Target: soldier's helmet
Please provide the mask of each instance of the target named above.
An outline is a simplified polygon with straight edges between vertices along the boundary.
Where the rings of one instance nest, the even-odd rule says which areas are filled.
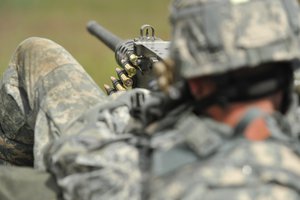
[[[299,9],[297,0],[174,0],[171,6],[171,15],[170,17],[173,29],[172,33],[171,54],[172,59],[174,59],[179,70],[179,74],[184,78],[189,79],[194,77],[220,74],[241,68],[259,66],[265,63],[282,62],[291,62],[300,58],[300,38]]]

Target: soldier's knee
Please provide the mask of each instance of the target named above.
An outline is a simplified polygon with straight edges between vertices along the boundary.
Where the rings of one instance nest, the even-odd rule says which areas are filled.
[[[28,52],[29,51],[43,51],[43,49],[46,49],[51,46],[59,46],[59,45],[52,41],[48,39],[39,37],[30,37],[21,42],[17,48],[17,52],[19,53],[24,51]]]
[[[34,74],[39,77],[40,73],[45,74],[60,66],[67,64],[79,64],[75,60],[63,47],[52,41],[48,39],[37,37],[30,37],[22,42],[18,47],[11,61],[12,65],[18,66],[17,70],[28,69],[31,71],[37,71],[31,69],[38,69],[39,74]],[[27,71],[29,70],[24,70]]]
[[[24,46],[37,44],[41,42],[47,41],[51,41],[49,39],[38,37],[30,37],[24,40],[20,43],[20,46]]]

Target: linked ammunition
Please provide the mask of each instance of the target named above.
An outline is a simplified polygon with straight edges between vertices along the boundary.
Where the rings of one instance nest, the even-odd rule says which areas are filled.
[[[110,95],[116,92],[117,91],[113,88],[112,88],[108,85],[104,84],[104,88],[108,96],[109,95]]]
[[[127,89],[128,89],[132,88],[133,82],[133,80],[126,75],[124,70],[120,69],[121,68],[116,68],[116,72],[119,78],[123,84],[123,86]]]
[[[125,91],[126,90],[123,86],[120,80],[116,79],[115,77],[111,76],[111,78],[110,78],[114,87],[117,91]]]

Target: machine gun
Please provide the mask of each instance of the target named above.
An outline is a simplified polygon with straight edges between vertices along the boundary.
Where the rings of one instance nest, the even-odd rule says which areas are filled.
[[[155,77],[152,69],[154,64],[159,61],[166,59],[168,57],[169,47],[170,42],[161,40],[155,36],[155,31],[153,27],[149,25],[145,25],[141,26],[140,31],[140,36],[137,38],[127,40],[123,40],[106,29],[94,21],[90,21],[87,26],[87,30],[101,41],[108,47],[115,52],[115,58],[117,62],[124,70],[117,70],[117,73],[121,82],[116,79],[112,79],[113,84],[115,88],[118,87],[117,89],[128,88],[134,87],[153,89],[157,87],[155,83]]]
[[[90,21],[87,26],[87,30],[101,41],[108,47],[115,52],[115,58],[117,62],[123,69],[121,70],[116,70],[120,80],[111,77],[114,88],[104,86],[108,94],[110,94],[117,90],[124,90],[131,87],[146,88],[154,91],[146,98],[143,97],[143,92],[130,94],[131,96],[132,105],[130,112],[133,117],[141,121],[143,125],[149,124],[151,122],[163,117],[167,113],[167,110],[171,110],[181,103],[188,95],[184,83],[180,82],[171,87],[168,87],[170,82],[173,80],[173,65],[168,57],[170,42],[161,40],[155,36],[155,31],[153,27],[149,25],[142,25],[140,29],[140,36],[136,38],[127,40],[123,40],[118,37],[94,21]],[[164,90],[168,88],[168,94],[167,96]]]

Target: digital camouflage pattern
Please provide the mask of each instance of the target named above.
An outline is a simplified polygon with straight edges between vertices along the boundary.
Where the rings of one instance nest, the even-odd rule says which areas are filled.
[[[119,96],[113,101],[109,98],[105,98],[103,94],[81,67],[63,48],[48,40],[39,38],[31,38],[22,43],[17,49],[1,82],[1,100],[0,119],[2,143],[1,148],[1,158],[3,162],[21,165],[33,165],[38,169],[45,169],[53,174],[65,200],[104,199],[131,200],[206,199],[210,200],[227,199],[241,200],[256,199],[300,199],[300,164],[299,123],[299,107],[297,102],[291,105],[290,111],[284,117],[279,114],[261,116],[267,123],[272,135],[266,141],[251,142],[244,138],[243,134],[222,124],[205,117],[195,116],[189,108],[177,115],[171,113],[161,120],[142,128],[129,114],[134,94],[141,91],[134,90]],[[282,5],[294,5],[292,0],[253,1],[247,0],[224,0],[223,3],[230,3],[234,12],[236,6],[248,13],[244,7],[249,2],[253,3],[251,9],[261,10],[265,5],[268,15],[276,14],[284,28],[288,19],[282,12]],[[207,2],[207,0],[175,1],[174,5],[186,2],[200,4]],[[249,53],[254,65],[259,62],[257,52]],[[284,43],[285,50],[296,50],[298,42],[289,48],[288,43]],[[275,45],[266,49],[276,49],[283,50]],[[207,18],[211,24],[215,18]],[[266,52],[260,48],[259,55]],[[222,0],[211,0],[212,4]],[[214,28],[205,30],[212,33]],[[296,54],[292,53],[288,60]],[[269,2],[267,7],[263,2]],[[278,28],[271,26],[272,30]]]
[[[251,199],[300,199],[299,193],[300,189],[299,184],[300,173],[299,144],[297,138],[293,138],[291,132],[288,137],[286,132],[282,132],[283,127],[278,127],[275,120],[285,121],[285,119],[279,116],[270,116],[266,117],[269,127],[272,131],[272,137],[265,141],[255,142],[250,142],[241,135],[229,128],[208,119],[202,119],[190,114],[179,121],[175,128],[178,132],[173,134],[173,138],[177,134],[180,138],[172,147],[168,146],[160,149],[156,154],[164,155],[159,159],[154,159],[154,166],[156,161],[161,169],[163,165],[175,165],[176,162],[166,159],[177,152],[177,161],[186,157],[188,151],[194,158],[185,162],[178,167],[167,172],[157,171],[151,180],[150,199],[203,199],[207,200],[230,199],[238,200]],[[183,151],[181,150],[187,145],[187,150]],[[178,150],[182,153],[181,158]]]
[[[0,151],[0,160],[4,163],[10,163],[16,165],[21,165],[32,166],[33,164],[38,168],[43,168],[43,149],[50,141],[61,136],[66,125],[87,109],[104,99],[104,95],[98,87],[73,57],[65,50],[60,46],[50,40],[39,38],[29,38],[18,46],[1,81],[0,92],[0,142],[1,146]]]
[[[210,200],[225,199],[243,200],[247,199],[299,199],[300,189],[300,160],[299,129],[293,129],[291,125],[299,119],[299,113],[295,113],[296,107],[292,107],[286,118],[278,114],[265,117],[273,136],[266,141],[250,142],[241,134],[237,134],[229,127],[206,118],[199,118],[189,112],[184,113],[174,119],[174,125],[160,131],[147,132],[141,132],[131,135],[124,123],[118,123],[118,119],[123,119],[128,113],[125,102],[126,96],[120,96],[118,100],[97,106],[72,123],[66,132],[66,137],[56,141],[49,150],[47,156],[47,165],[49,170],[55,174],[65,199],[151,199],[155,200],[162,199],[206,199]],[[150,147],[152,154],[145,155],[144,151]],[[143,168],[142,163],[149,163],[150,168]],[[147,136],[152,135],[150,140]]]
[[[210,200],[225,199],[243,200],[254,199],[300,199],[300,159],[299,128],[294,124],[299,122],[298,104],[291,105],[290,111],[284,116],[277,114],[260,116],[265,120],[271,133],[267,140],[256,142],[247,140],[242,133],[207,118],[196,116],[188,110],[176,116],[168,116],[160,121],[138,130],[127,129],[123,122],[119,124],[117,119],[126,116],[129,103],[124,103],[126,97],[122,96],[117,101],[97,106],[74,122],[66,130],[68,136],[54,142],[49,149],[46,161],[48,168],[56,177],[66,199],[163,199],[206,199]],[[172,13],[174,30],[172,48],[173,57],[181,66],[181,74],[184,78],[210,74],[224,73],[230,70],[245,66],[253,67],[266,62],[291,61],[295,58],[299,60],[299,42],[298,38],[299,16],[296,1],[270,0],[263,1],[253,0],[183,0],[174,2],[176,10]],[[168,123],[168,127],[160,127]],[[238,33],[237,37],[231,33]]]
[[[171,57],[176,60],[176,63],[181,66],[179,72],[184,78],[189,78],[206,75],[218,74],[244,67],[254,67],[260,64],[273,61],[287,61],[298,58],[300,53],[299,42],[300,14],[297,0],[194,0],[175,0],[171,7],[171,16],[172,28]]]

